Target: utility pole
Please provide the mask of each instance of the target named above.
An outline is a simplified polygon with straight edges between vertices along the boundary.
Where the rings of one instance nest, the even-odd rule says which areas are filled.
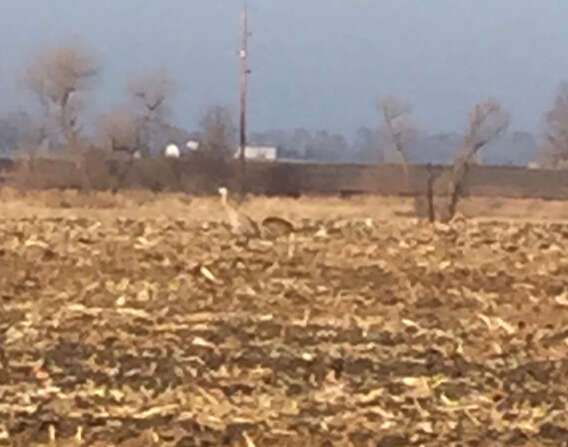
[[[241,179],[240,183],[241,191],[243,199],[247,189],[246,180],[246,161],[245,152],[247,141],[247,113],[248,85],[248,76],[251,72],[248,67],[248,40],[251,35],[248,29],[248,13],[246,3],[245,3],[242,14],[241,21],[241,46],[239,54],[240,60],[240,142],[239,140],[240,148],[239,158],[240,160],[240,175]]]

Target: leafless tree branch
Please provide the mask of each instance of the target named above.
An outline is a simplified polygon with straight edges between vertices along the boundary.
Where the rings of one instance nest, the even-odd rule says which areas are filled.
[[[395,151],[401,158],[407,190],[410,194],[414,194],[414,186],[411,176],[411,162],[409,152],[409,147],[416,133],[416,130],[410,118],[412,111],[412,107],[406,102],[398,98],[392,97],[379,98],[378,108],[382,113],[388,137],[394,147]],[[421,216],[423,208],[421,198],[415,196],[415,212]]]
[[[131,114],[121,109],[117,109],[100,117],[97,125],[99,137],[103,146],[113,152],[124,152],[131,156],[139,149],[140,141],[140,125],[138,120]]]
[[[546,140],[543,149],[545,158],[545,162],[553,167],[563,166],[568,160],[568,83],[564,82],[560,86],[558,90],[554,105],[545,115],[545,122],[546,126],[545,135]]]
[[[208,109],[203,116],[200,122],[200,126],[202,130],[202,137],[201,148],[209,154],[217,158],[230,158],[235,154],[237,132],[231,112],[226,106],[217,105]]]
[[[395,149],[401,157],[404,167],[407,180],[409,179],[409,166],[410,162],[407,148],[408,140],[414,130],[409,118],[412,108],[408,104],[397,98],[391,97],[386,97],[379,100],[379,109],[382,111],[384,122]]]
[[[50,121],[48,117],[52,110],[57,109],[59,127],[67,143],[78,135],[78,119],[84,104],[78,96],[91,83],[98,73],[99,69],[95,62],[94,57],[89,50],[75,46],[62,46],[46,50],[38,55],[26,71],[26,80],[29,87],[37,96],[46,116],[46,122]]]
[[[161,69],[143,75],[131,81],[128,88],[132,96],[138,105],[142,110],[143,117],[147,120],[158,119],[162,119],[167,112],[167,102],[174,88],[174,80],[166,69]]]
[[[505,132],[509,124],[509,115],[495,99],[490,98],[474,106],[470,113],[468,129],[464,137],[464,141],[462,149],[457,155],[450,172],[449,176],[443,178],[447,179],[448,194],[450,199],[447,209],[444,213],[445,220],[450,219],[455,215],[458,203],[463,192],[464,182],[468,168],[476,154],[490,142]]]

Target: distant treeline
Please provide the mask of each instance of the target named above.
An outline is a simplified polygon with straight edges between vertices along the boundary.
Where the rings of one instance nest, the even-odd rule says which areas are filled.
[[[305,129],[297,129],[293,131],[274,130],[251,134],[251,142],[263,145],[273,145],[279,147],[279,157],[335,163],[367,163],[398,162],[398,156],[394,153],[390,138],[382,128],[376,130],[366,127],[361,127],[351,142],[343,135],[322,130],[311,132]],[[536,138],[531,133],[518,131],[506,134],[490,143],[478,160],[481,164],[492,165],[524,166],[539,159],[539,150]],[[422,132],[415,132],[412,139],[407,142],[407,151],[411,162],[419,164],[433,163],[438,164],[451,164],[462,147],[464,136],[457,133],[445,133],[429,134]]]
[[[252,133],[249,139],[251,144],[277,146],[279,158],[335,163],[366,163],[371,164],[398,161],[391,148],[390,140],[382,131],[361,127],[351,140],[339,133],[322,130],[312,132],[305,129],[288,130],[272,130]],[[534,136],[526,131],[509,133],[494,141],[487,147],[479,161],[483,164],[492,165],[508,165],[525,166],[539,157],[537,142]],[[443,133],[431,135],[420,133],[409,143],[408,151],[412,162],[447,164],[451,163],[463,142],[463,136],[456,133]],[[38,145],[39,137],[32,118],[24,113],[8,115],[0,119],[0,156],[10,157],[14,152],[14,148]],[[152,127],[154,154],[171,142],[179,145],[182,149],[186,141],[191,138],[200,139],[202,132],[189,132],[174,126],[162,125]]]
[[[4,171],[6,184],[25,189],[54,189],[113,190],[140,188],[156,191],[181,191],[193,194],[213,194],[219,186],[224,185],[236,189],[239,184],[239,170],[237,162],[203,158],[196,154],[180,159],[168,159],[163,157],[135,160],[131,162],[103,159],[94,151],[85,163],[79,164],[62,160],[38,159],[14,162],[9,159],[0,159],[0,174]],[[302,195],[337,195],[370,194],[412,196],[423,196],[426,192],[428,174],[426,165],[411,165],[412,181],[409,185],[404,179],[403,167],[398,164],[367,165],[358,164],[292,163],[252,162],[247,169],[247,181],[252,194],[297,196]],[[528,169],[519,167],[491,166],[480,166],[472,165],[468,171],[464,188],[464,195],[498,197],[555,199],[562,200],[568,199],[568,178],[563,170]],[[435,177],[444,170],[445,166],[437,165],[432,167]]]

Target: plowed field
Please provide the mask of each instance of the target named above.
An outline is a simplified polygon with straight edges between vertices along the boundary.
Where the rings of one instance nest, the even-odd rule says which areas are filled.
[[[434,227],[409,220],[385,221],[365,219],[296,220],[295,236],[266,240],[239,241],[222,224],[164,218],[144,219],[41,216],[0,220],[0,439],[7,445],[48,444],[50,433],[60,445],[118,445],[215,446],[346,445],[390,447],[412,445],[437,446],[564,445],[568,444],[568,255],[568,225],[463,221]]]

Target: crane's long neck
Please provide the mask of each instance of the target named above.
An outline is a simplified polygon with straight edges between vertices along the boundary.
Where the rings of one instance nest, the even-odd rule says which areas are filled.
[[[228,206],[227,199],[227,194],[221,194],[221,200],[222,206],[226,208]]]

